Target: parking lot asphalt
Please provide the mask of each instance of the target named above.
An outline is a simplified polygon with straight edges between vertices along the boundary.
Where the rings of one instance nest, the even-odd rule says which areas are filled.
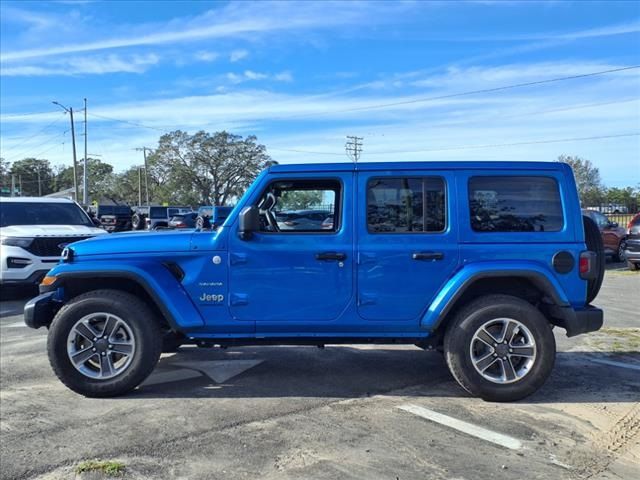
[[[509,404],[488,403],[468,396],[452,379],[440,354],[406,346],[251,347],[206,350],[186,347],[176,354],[164,355],[152,377],[132,394],[116,399],[86,399],[66,389],[54,376],[46,358],[46,330],[31,330],[22,325],[23,298],[0,301],[0,479],[103,478],[96,474],[76,476],[74,468],[81,460],[119,460],[126,465],[124,478],[210,479],[249,478],[379,479],[579,478],[636,479],[640,468],[640,275],[612,266],[607,272],[603,289],[594,303],[605,307],[605,328],[600,332],[569,339],[556,329],[559,354],[552,377],[538,393],[522,401]]]

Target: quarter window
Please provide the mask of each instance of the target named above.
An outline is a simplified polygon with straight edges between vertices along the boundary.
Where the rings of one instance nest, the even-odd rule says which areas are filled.
[[[445,228],[445,189],[444,180],[439,177],[386,177],[369,180],[367,191],[367,222],[368,230],[373,233],[409,233],[442,232]]]
[[[564,223],[559,190],[557,181],[551,177],[529,176],[482,176],[469,179],[469,199],[471,223],[473,230],[480,232],[552,232],[561,230]]]

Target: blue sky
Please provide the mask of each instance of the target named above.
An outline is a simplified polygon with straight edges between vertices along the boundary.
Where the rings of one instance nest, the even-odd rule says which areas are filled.
[[[640,65],[640,2],[518,2],[502,1],[434,2],[125,2],[61,1],[53,2],[3,1],[0,5],[0,154],[10,161],[30,156],[49,159],[55,164],[71,164],[69,121],[51,100],[75,107],[78,133],[82,133],[82,100],[89,99],[89,151],[121,170],[142,162],[136,147],[155,145],[162,132],[178,129],[189,131],[225,129],[242,135],[255,134],[274,159],[284,163],[298,162],[349,161],[344,153],[345,135],[364,136],[363,161],[406,160],[554,160],[560,154],[580,155],[595,162],[610,187],[640,184],[640,68],[559,82],[432,100],[447,95]]]

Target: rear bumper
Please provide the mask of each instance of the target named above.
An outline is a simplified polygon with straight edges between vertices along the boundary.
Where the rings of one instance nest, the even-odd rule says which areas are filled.
[[[41,327],[50,325],[56,313],[61,306],[60,302],[55,301],[54,297],[57,292],[49,292],[38,296],[28,301],[24,308],[24,319],[25,323],[28,327],[36,329]]]
[[[589,305],[579,309],[575,309],[570,306],[559,306],[553,305],[548,307],[547,312],[553,324],[565,329],[567,337],[571,337],[590,332],[597,331],[603,326],[604,314],[602,309]]]

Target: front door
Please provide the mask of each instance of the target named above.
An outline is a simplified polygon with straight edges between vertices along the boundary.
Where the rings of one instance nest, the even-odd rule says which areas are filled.
[[[229,242],[230,288],[229,306],[231,315],[238,320],[256,321],[256,333],[305,332],[322,329],[321,325],[339,318],[351,300],[353,289],[353,263],[352,200],[344,192],[351,191],[352,173],[335,173],[320,177],[308,174],[274,177],[262,192],[258,192],[249,202],[260,209],[261,230],[247,240],[241,240],[232,229]]]
[[[447,279],[453,274],[458,262],[458,247],[456,234],[455,215],[451,198],[454,194],[454,177],[446,172],[358,172],[358,262],[357,271],[358,293],[358,314],[366,320],[383,320],[394,323],[401,330],[403,321],[407,329],[415,329],[420,317]]]

